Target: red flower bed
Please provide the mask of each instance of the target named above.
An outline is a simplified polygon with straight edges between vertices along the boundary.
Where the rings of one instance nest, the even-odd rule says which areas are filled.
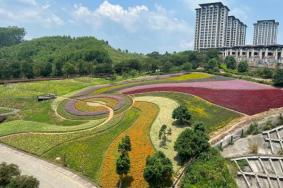
[[[254,90],[237,90],[215,89],[202,88],[184,87],[150,87],[148,88],[138,89],[134,89],[130,91],[124,92],[127,94],[133,94],[149,92],[158,91],[172,91],[185,93],[195,95],[200,97],[215,104],[231,109],[250,115],[253,115],[262,112],[267,111],[272,108],[276,108],[283,107],[283,91],[278,89]]]

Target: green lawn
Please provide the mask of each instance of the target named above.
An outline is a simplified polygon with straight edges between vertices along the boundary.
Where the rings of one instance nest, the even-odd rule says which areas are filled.
[[[220,107],[206,101],[198,97],[197,97],[190,95],[180,93],[176,93],[160,92],[161,93],[156,93],[144,94],[146,95],[157,96],[166,97],[172,99],[176,101],[180,104],[186,104],[187,107],[192,114],[192,121],[195,122],[203,122],[205,126],[208,133],[210,133],[225,126],[231,121],[236,118],[240,117],[241,115],[234,112]]]
[[[63,157],[65,154],[68,167],[69,167],[87,176],[96,181],[98,180],[100,169],[104,155],[104,154],[108,147],[114,139],[116,137],[121,133],[131,126],[137,118],[139,114],[139,110],[133,108],[124,115],[122,120],[118,122],[118,124],[113,127],[102,133],[79,139],[72,142],[67,143],[55,148],[43,155],[43,157],[48,159],[53,160],[57,157]]]
[[[92,127],[85,127],[85,129],[79,129],[75,130],[74,127],[69,127],[74,129],[62,130],[64,134],[51,133],[55,131],[51,130],[49,126],[45,127],[45,133],[42,133],[42,130],[37,131],[39,132],[33,133],[17,134],[5,137],[0,137],[0,141],[7,144],[25,151],[31,153],[35,154],[40,156],[49,150],[59,145],[68,141],[84,137],[88,137],[107,130],[118,124],[124,116],[122,114],[117,116],[107,123],[102,126],[97,126],[91,123],[84,126],[94,126]],[[82,128],[81,126],[76,128]],[[65,132],[67,131],[73,131],[71,132]]]
[[[51,108],[52,101],[37,102],[36,98],[38,95],[42,95],[50,93],[54,93],[60,96],[68,94],[73,93],[87,87],[95,85],[108,83],[109,81],[101,79],[91,78],[79,78],[75,79],[57,80],[47,81],[43,81],[28,83],[9,84],[5,86],[0,84],[0,107],[8,107],[22,110],[17,115],[9,118],[9,120],[21,120],[38,122],[50,124],[67,126],[78,125],[85,122],[80,121],[76,121],[64,120],[56,116]]]
[[[0,115],[6,113],[12,112],[12,110],[7,108],[1,107],[0,108]]]
[[[32,121],[19,120],[9,121],[0,125],[0,136],[4,136],[12,134],[22,133],[31,132],[43,132],[41,133],[47,132],[51,132],[49,133],[56,132],[65,132],[82,130],[91,128],[96,126],[103,122],[106,119],[100,119],[98,120],[88,121],[76,126],[60,126],[52,124],[36,122]]]

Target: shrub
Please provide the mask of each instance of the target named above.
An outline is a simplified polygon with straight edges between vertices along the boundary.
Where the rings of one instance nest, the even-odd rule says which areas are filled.
[[[254,123],[251,124],[248,129],[247,132],[248,135],[255,135],[260,133],[258,126],[258,124],[254,122]]]
[[[258,144],[254,143],[253,143],[249,145],[249,149],[251,154],[257,154],[258,152]]]
[[[225,159],[221,157],[220,153],[214,148],[210,148],[209,151],[204,154],[202,154],[189,165],[181,185],[182,188],[236,188],[237,186],[232,175],[230,174],[227,163]]]
[[[232,56],[227,56],[225,59],[225,64],[226,64],[228,69],[233,69],[233,70],[237,68],[237,63],[234,57]]]
[[[269,79],[273,77],[273,71],[272,70],[268,68],[264,68],[261,73],[261,76],[266,79]]]
[[[283,84],[283,69],[278,69],[280,68],[276,69],[276,70],[273,77],[273,84],[277,86],[282,86]]]
[[[183,66],[183,70],[186,71],[190,72],[193,68],[191,63],[185,63]]]
[[[249,67],[248,63],[249,62],[243,61],[239,63],[238,68],[238,72],[243,73],[248,71]]]

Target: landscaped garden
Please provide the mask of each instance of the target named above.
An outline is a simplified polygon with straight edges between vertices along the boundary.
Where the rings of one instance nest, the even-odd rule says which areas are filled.
[[[10,109],[20,109],[16,114],[9,115],[7,121],[0,125],[0,141],[11,146],[68,167],[89,178],[103,187],[115,187],[123,179],[122,187],[148,187],[148,183],[145,179],[144,169],[158,157],[162,158],[163,154],[154,154],[160,150],[172,163],[172,167],[175,175],[183,166],[175,144],[184,130],[189,129],[202,122],[205,130],[202,134],[212,135],[218,130],[223,128],[232,121],[247,115],[253,115],[274,108],[283,107],[283,91],[269,86],[201,73],[188,74],[142,78],[133,80],[113,81],[101,79],[81,78],[56,81],[44,81],[31,83],[11,84],[4,86],[0,86],[0,114],[10,112]],[[209,171],[209,178],[218,178],[213,185],[217,186],[223,183],[223,178],[227,180],[226,185],[231,187],[235,185],[232,177],[228,172],[226,161],[222,159],[216,151],[210,149],[206,156],[202,156],[190,165],[184,181],[184,187],[196,186],[208,186],[208,180],[202,172],[200,167],[203,163]],[[130,160],[130,169],[123,178],[116,171],[117,159],[122,151],[118,150],[121,140],[127,135],[131,140],[131,150],[126,155],[122,152],[121,156]],[[186,124],[182,124],[171,115],[181,106],[181,110],[188,112]],[[50,94],[56,94],[56,99],[38,102],[36,96]],[[151,161],[146,157],[153,156]],[[193,181],[195,176],[199,181]]]

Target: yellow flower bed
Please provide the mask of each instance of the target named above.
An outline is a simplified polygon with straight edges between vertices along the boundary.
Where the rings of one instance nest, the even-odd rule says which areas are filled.
[[[176,81],[184,81],[188,80],[201,79],[210,78],[214,76],[206,73],[195,72],[193,73],[186,74],[179,76],[170,78],[167,80]]]
[[[101,187],[106,188],[116,187],[120,177],[116,173],[116,160],[119,155],[117,149],[119,143],[124,136],[127,135],[131,137],[132,150],[129,155],[131,162],[131,168],[125,183],[126,184],[131,187],[148,187],[147,183],[143,177],[143,172],[145,165],[147,156],[154,153],[154,148],[152,145],[149,134],[151,126],[157,115],[159,111],[158,107],[152,103],[144,102],[135,102],[134,107],[140,110],[141,112],[140,116],[130,128],[118,136],[111,144],[106,152],[103,163],[99,182]]]

